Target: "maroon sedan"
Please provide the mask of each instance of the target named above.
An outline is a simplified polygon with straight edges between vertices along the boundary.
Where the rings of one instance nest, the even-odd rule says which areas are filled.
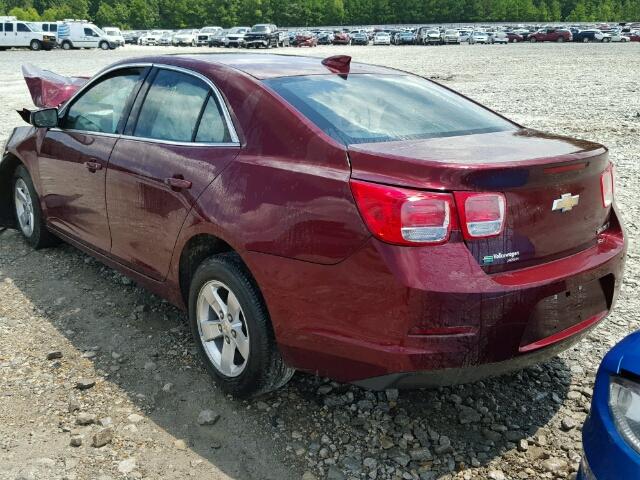
[[[254,54],[206,54],[157,57],[123,61],[99,73],[61,106],[24,114],[32,125],[14,129],[0,165],[0,215],[4,224],[17,227],[32,246],[40,249],[61,238],[127,275],[188,312],[192,331],[208,370],[226,391],[242,397],[284,386],[296,369],[372,388],[453,384],[493,375],[546,359],[572,344],[610,313],[621,284],[626,244],[614,202],[613,171],[605,146],[527,129],[433,82],[393,69],[353,63],[345,55],[328,59]]]
[[[534,33],[529,35],[527,38],[528,41],[533,43],[538,42],[569,42],[573,40],[571,31],[565,29],[551,28],[543,28]]]
[[[348,32],[335,32],[334,35],[333,42],[331,42],[335,45],[349,45],[351,42],[351,38]]]
[[[507,37],[509,42],[511,43],[515,43],[524,41],[524,37],[521,35],[514,32],[506,32]]]
[[[318,41],[316,36],[310,32],[301,32],[296,35],[295,40],[295,45],[298,47],[313,47],[317,46]]]

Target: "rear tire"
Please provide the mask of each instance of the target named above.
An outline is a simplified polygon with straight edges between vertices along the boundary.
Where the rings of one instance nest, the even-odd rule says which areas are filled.
[[[14,211],[18,228],[27,242],[35,249],[39,249],[51,246],[59,243],[59,239],[52,234],[46,227],[38,196],[33,184],[30,174],[24,166],[20,165],[15,169],[12,185],[12,195]]]
[[[530,43],[536,43],[537,41],[538,40],[534,37],[532,37],[529,39]]]
[[[192,279],[189,295],[189,321],[198,350],[209,373],[224,392],[239,398],[255,396],[280,388],[290,380],[295,371],[284,363],[279,352],[266,306],[257,285],[236,253],[225,253],[208,258],[197,269]],[[229,348],[233,351],[227,355],[227,362],[223,357]]]

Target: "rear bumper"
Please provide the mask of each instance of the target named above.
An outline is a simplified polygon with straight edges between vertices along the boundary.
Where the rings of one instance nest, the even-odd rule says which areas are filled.
[[[430,371],[421,371],[394,373],[381,376],[368,378],[352,382],[357,385],[372,390],[382,390],[390,388],[405,389],[446,386],[473,382],[487,378],[498,376],[522,369],[548,360],[580,341],[591,329],[593,325],[573,335],[548,347],[526,355],[519,355],[504,361],[454,368],[448,368]]]
[[[342,381],[382,387],[386,385],[409,386],[446,384],[464,382],[515,369],[544,360],[578,340],[583,333],[603,319],[613,306],[621,283],[627,244],[621,230],[602,234],[598,244],[577,254],[536,266],[489,275],[481,268],[463,243],[451,243],[435,247],[411,248],[393,246],[371,239],[357,252],[337,265],[322,265],[249,252],[246,259],[262,290],[269,309],[280,348],[286,361],[296,368]]]

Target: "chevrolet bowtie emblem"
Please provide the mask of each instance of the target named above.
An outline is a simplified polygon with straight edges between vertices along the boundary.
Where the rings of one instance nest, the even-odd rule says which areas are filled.
[[[566,212],[570,211],[573,207],[577,206],[579,202],[579,195],[573,195],[570,193],[566,193],[561,195],[560,199],[554,199],[552,209],[552,211],[561,210],[562,212]]]

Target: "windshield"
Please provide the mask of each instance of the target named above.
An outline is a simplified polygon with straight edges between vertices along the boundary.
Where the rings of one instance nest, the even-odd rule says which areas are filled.
[[[28,22],[26,24],[32,32],[42,32],[42,30],[40,26],[34,23]]]
[[[257,25],[253,27],[251,31],[254,32],[265,32],[269,31],[269,28],[267,26],[263,25]]]
[[[363,143],[441,137],[493,132],[515,129],[514,125],[499,116],[448,90],[424,79],[409,75],[387,75],[351,74],[346,78],[336,75],[321,75],[278,78],[266,80],[267,84],[332,138],[345,145]]]
[[[190,34],[194,31],[192,30],[179,30],[178,33],[181,34]]]

